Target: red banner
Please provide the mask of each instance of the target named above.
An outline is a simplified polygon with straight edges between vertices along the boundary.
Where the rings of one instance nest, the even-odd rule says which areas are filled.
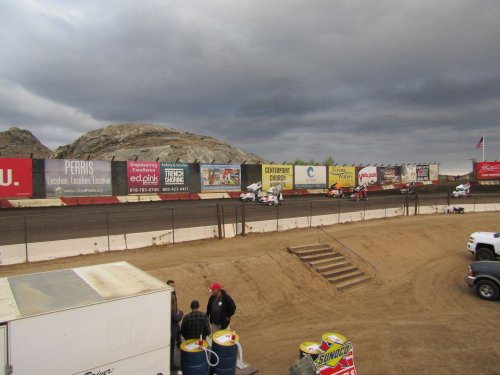
[[[127,164],[128,186],[128,194],[153,193],[160,193],[160,163],[156,162],[142,162],[128,161]]]
[[[33,192],[32,179],[32,159],[14,158],[0,158],[0,198],[7,198],[32,197]]]
[[[500,178],[500,162],[476,162],[477,179],[496,179]]]

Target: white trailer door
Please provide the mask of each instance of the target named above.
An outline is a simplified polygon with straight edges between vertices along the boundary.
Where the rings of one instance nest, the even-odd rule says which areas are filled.
[[[164,348],[168,354],[170,347],[170,290],[158,292],[117,300],[15,320],[9,323],[9,341],[10,363],[13,367],[14,374],[25,375],[42,374],[59,375],[78,374],[87,369],[99,368],[104,365],[120,361]],[[145,371],[136,375],[156,375],[160,373],[166,374],[168,369],[168,357],[164,356],[163,371]],[[153,357],[151,369],[156,369],[157,357]],[[112,374],[102,370],[99,374]],[[112,375],[122,374],[118,372]],[[146,362],[145,367],[150,363]]]

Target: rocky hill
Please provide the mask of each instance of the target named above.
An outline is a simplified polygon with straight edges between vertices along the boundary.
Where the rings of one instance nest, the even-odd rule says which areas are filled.
[[[155,125],[145,124],[123,124],[121,125],[112,125],[86,133],[72,143],[58,148],[52,153],[45,154],[41,157],[72,159],[83,159],[87,158],[105,160],[126,160],[157,161],[206,162],[225,163],[229,162],[237,164],[243,162],[252,163],[265,160],[257,155],[240,150],[211,137],[203,136]],[[29,156],[29,152],[19,156]],[[24,146],[29,147],[31,143]]]
[[[32,157],[41,159],[51,157],[52,152],[49,148],[45,146],[28,130],[22,130],[16,127],[13,127],[4,132],[0,132],[0,157],[24,158],[32,156]]]

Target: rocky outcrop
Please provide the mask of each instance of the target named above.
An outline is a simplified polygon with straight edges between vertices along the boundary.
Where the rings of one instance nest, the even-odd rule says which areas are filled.
[[[0,132],[0,157],[27,158],[31,157],[41,159],[50,157],[52,151],[41,143],[29,130],[22,130],[16,127],[13,127],[4,132]]]
[[[240,163],[246,160],[247,163],[254,163],[263,159],[257,155],[240,150],[214,138],[181,131],[156,125],[144,124],[125,124],[121,125],[112,125],[86,133],[70,145],[60,147],[53,153],[52,158],[80,159],[89,157],[93,159],[112,160],[129,160],[156,161],[205,162],[228,163]]]

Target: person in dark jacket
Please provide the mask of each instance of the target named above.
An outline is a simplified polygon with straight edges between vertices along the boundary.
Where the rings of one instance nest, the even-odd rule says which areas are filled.
[[[230,320],[236,310],[236,306],[232,298],[226,292],[219,283],[215,282],[210,287],[211,296],[208,301],[206,312],[210,322],[213,333],[219,330],[226,329],[230,329]]]
[[[199,310],[199,303],[197,300],[193,300],[190,306],[192,311],[183,317],[181,328],[181,332],[184,339],[196,339],[200,338],[200,336],[204,339],[211,333],[211,329],[207,315]]]

